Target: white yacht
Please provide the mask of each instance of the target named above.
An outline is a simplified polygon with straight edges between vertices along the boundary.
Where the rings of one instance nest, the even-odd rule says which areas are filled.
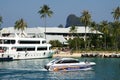
[[[54,51],[51,50],[51,45],[45,42],[47,41],[43,38],[38,37],[34,36],[28,36],[27,34],[23,33],[18,33],[20,34],[14,33],[14,35],[12,34],[5,34],[0,37],[0,61],[8,60],[12,60],[27,59],[41,58],[45,58],[52,57],[52,56],[54,52]]]
[[[61,59],[57,58],[59,59],[54,59],[44,66],[44,68],[48,70],[49,71],[71,71],[84,70],[90,70],[93,68],[91,67],[97,64],[95,62],[91,62],[85,61],[81,62],[77,59],[71,58],[59,58]]]

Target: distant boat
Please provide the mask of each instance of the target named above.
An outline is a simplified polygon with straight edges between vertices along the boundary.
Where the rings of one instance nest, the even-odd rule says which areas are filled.
[[[51,50],[51,45],[45,42],[47,41],[43,38],[32,36],[28,36],[28,35],[24,33],[20,33],[18,34],[14,33],[14,35],[12,34],[5,34],[0,37],[0,61],[2,61],[6,60],[4,61],[8,60],[6,61],[13,60],[28,59],[44,58],[47,58],[52,57],[52,56],[54,52],[54,51]]]
[[[97,64],[94,62],[90,62],[84,61],[86,62],[81,62],[77,59],[71,58],[61,58],[59,59],[55,59],[51,61],[43,67],[49,71],[70,71],[83,70],[90,70],[93,68],[91,67]]]

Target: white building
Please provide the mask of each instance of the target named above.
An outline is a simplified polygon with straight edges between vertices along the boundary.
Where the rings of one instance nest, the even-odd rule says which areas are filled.
[[[70,36],[70,27],[66,28],[51,27],[47,27],[46,29],[46,33],[45,30],[45,28],[43,27],[35,27],[31,28],[28,28],[23,31],[29,35],[33,35],[41,37],[44,37],[45,36],[44,33],[46,34],[46,39],[48,43],[50,40],[58,40],[62,43],[66,42],[69,38],[73,38],[75,36]],[[11,33],[19,33],[20,31],[14,29],[14,27],[9,27],[7,28],[3,28],[1,31],[2,34]],[[83,38],[84,38],[85,34],[85,27],[84,26],[81,26],[77,27],[77,35],[78,33],[80,37]],[[96,31],[91,31],[91,30],[88,26],[86,29],[86,33],[89,37],[89,34],[96,34]],[[97,31],[97,34],[101,34],[101,33]]]

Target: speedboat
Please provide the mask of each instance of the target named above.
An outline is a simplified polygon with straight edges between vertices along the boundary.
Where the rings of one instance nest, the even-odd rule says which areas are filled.
[[[90,70],[93,68],[91,67],[97,64],[95,62],[91,62],[85,61],[81,62],[77,59],[73,58],[57,58],[55,59],[54,59],[44,66],[44,68],[48,70],[49,71],[70,71],[83,70]]]

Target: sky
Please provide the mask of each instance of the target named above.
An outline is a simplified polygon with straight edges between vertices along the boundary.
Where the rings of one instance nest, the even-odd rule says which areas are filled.
[[[64,26],[66,25],[66,20],[69,14],[74,14],[79,17],[82,15],[82,11],[84,10],[88,10],[91,15],[92,21],[94,21],[98,23],[104,20],[111,21],[113,21],[113,15],[111,13],[115,8],[119,6],[120,8],[120,0],[0,0],[0,16],[2,16],[3,20],[2,27],[12,27],[14,26],[16,21],[22,18],[23,18],[26,23],[27,23],[28,27],[36,27],[40,26],[43,27],[44,25],[44,20],[40,18],[40,14],[37,13],[44,4],[48,5],[53,12],[53,14],[51,18],[48,17],[47,20],[47,27],[56,27],[61,24]]]

